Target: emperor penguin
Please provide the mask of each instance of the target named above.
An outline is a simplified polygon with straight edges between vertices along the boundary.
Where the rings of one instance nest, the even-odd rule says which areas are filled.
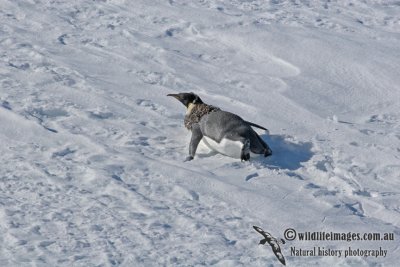
[[[189,155],[185,161],[189,161],[194,158],[198,145],[201,140],[211,149],[225,155],[235,158],[239,158],[243,161],[248,161],[250,158],[250,152],[257,154],[262,154],[266,157],[272,154],[271,149],[252,128],[251,126],[266,130],[266,128],[242,119],[241,117],[230,112],[224,111],[217,107],[203,103],[200,97],[193,93],[179,93],[177,94],[169,94],[167,95],[175,98],[181,102],[187,109],[184,121],[185,127],[192,132],[189,148]]]

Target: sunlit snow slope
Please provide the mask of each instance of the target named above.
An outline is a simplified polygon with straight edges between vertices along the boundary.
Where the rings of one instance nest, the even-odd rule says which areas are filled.
[[[288,241],[281,247],[288,266],[398,266],[400,247],[400,2],[393,0],[293,1],[265,0],[180,0],[132,1],[116,0],[88,1],[0,0],[0,266],[281,266],[269,246],[257,246],[261,236],[251,228],[255,224],[280,239],[287,228],[303,231],[378,233],[394,233],[395,241]],[[193,161],[185,162],[190,134],[183,126],[184,106],[166,94],[193,91],[205,102],[235,113],[270,130],[270,134],[257,130],[275,153],[269,158],[252,158],[250,162],[243,162],[201,149]],[[333,249],[386,249],[386,257],[295,256],[290,248],[310,249],[317,246]]]

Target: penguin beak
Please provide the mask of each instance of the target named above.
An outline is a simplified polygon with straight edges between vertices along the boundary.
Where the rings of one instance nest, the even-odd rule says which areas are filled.
[[[180,94],[169,94],[166,96],[170,96],[175,98],[179,101],[184,105],[186,106],[182,97]]]
[[[166,96],[170,96],[175,98],[179,100],[180,100],[180,96],[177,94],[169,94]]]

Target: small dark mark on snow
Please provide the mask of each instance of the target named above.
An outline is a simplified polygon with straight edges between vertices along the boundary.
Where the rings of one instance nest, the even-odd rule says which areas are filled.
[[[0,105],[2,107],[9,110],[13,110],[12,109],[8,101],[2,101]]]
[[[120,182],[124,182],[123,181],[120,176],[113,174],[111,177],[115,180]]]
[[[14,68],[22,70],[26,70],[30,68],[30,64],[28,63],[24,63],[20,65],[17,65],[11,62],[9,62],[8,65]]]
[[[56,39],[63,45],[67,45],[67,42],[66,44],[65,40],[67,36],[67,34],[63,34]]]
[[[54,133],[58,133],[58,131],[54,129],[44,126],[43,126],[45,129],[49,131]]]
[[[308,183],[305,187],[305,188],[310,189],[317,189],[321,188],[321,187],[313,183]]]
[[[69,149],[71,148],[67,148],[65,149],[64,149],[60,151],[56,152],[52,154],[52,157],[63,157],[69,154],[71,154],[75,152],[76,151]]]
[[[248,181],[251,179],[259,176],[259,175],[256,171],[256,173],[251,174],[247,176],[246,176],[245,180]]]

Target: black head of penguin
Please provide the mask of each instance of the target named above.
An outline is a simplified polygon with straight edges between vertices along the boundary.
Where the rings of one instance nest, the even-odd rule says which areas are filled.
[[[171,96],[175,98],[180,101],[183,105],[188,108],[189,106],[189,104],[201,104],[203,103],[199,96],[191,92],[189,93],[170,94],[166,95],[169,96]]]

